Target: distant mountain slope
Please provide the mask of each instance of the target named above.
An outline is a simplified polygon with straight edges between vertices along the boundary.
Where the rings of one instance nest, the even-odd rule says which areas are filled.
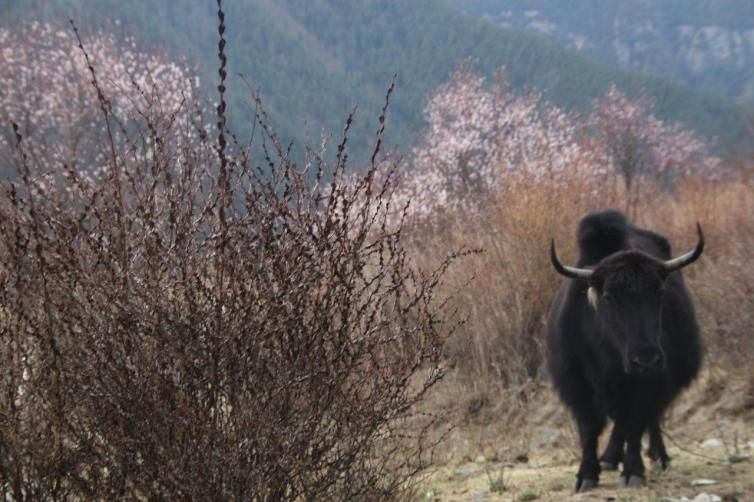
[[[486,17],[501,26],[518,28],[550,37],[569,47],[575,48],[599,62],[668,77],[697,88],[735,99],[754,101],[754,3],[750,0],[568,0],[451,0],[452,4],[470,13]]]
[[[231,100],[234,124],[247,124],[250,112],[244,84],[234,75],[244,73],[254,88],[260,89],[274,123],[285,138],[300,138],[305,118],[315,139],[321,129],[338,133],[351,106],[360,105],[350,144],[355,158],[364,159],[376,126],[376,121],[391,75],[398,73],[398,85],[388,119],[388,142],[408,151],[422,125],[422,109],[427,95],[448,79],[451,72],[465,60],[471,60],[479,70],[490,76],[500,65],[505,65],[513,88],[539,89],[547,100],[572,110],[587,105],[613,81],[630,93],[643,89],[655,98],[659,116],[684,121],[703,132],[731,139],[741,134],[743,127],[735,107],[728,101],[655,78],[594,64],[577,52],[519,30],[502,28],[484,19],[462,13],[442,0],[225,0]],[[199,67],[204,90],[213,91],[216,78],[216,2],[207,0],[129,0],[31,0],[27,2],[0,0],[1,23],[7,27],[26,19],[41,18],[63,23],[70,15],[86,30],[100,23],[103,18],[120,18],[119,30],[135,36],[141,43],[162,47],[175,57],[185,56]]]

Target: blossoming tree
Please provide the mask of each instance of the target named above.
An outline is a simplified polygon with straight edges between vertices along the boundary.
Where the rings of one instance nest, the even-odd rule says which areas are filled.
[[[8,174],[17,157],[14,153],[15,136],[9,124],[16,123],[21,134],[34,149],[30,152],[36,164],[47,166],[45,172],[36,174],[40,183],[59,174],[75,172],[85,178],[102,174],[109,148],[106,144],[112,139],[115,143],[126,141],[125,131],[134,128],[138,118],[149,124],[148,130],[137,131],[141,144],[124,145],[135,157],[151,157],[159,146],[153,140],[168,133],[176,135],[194,134],[190,125],[198,80],[189,69],[158,56],[140,51],[133,40],[119,41],[112,35],[99,32],[82,40],[86,55],[74,30],[57,28],[49,24],[36,22],[18,29],[0,29],[0,64],[4,68],[0,75],[0,85],[4,90],[0,97],[0,119],[3,123],[0,138],[0,174]],[[190,138],[186,137],[177,142],[163,141],[161,146],[185,144]]]
[[[438,211],[480,208],[479,203],[512,183],[524,179],[534,183],[576,181],[588,192],[599,190],[606,180],[621,176],[630,199],[637,190],[636,180],[644,177],[669,178],[694,172],[715,173],[720,160],[709,154],[709,145],[693,131],[678,123],[668,124],[651,113],[651,101],[645,97],[631,99],[613,85],[602,99],[595,100],[591,113],[579,116],[547,103],[534,93],[515,94],[507,86],[504,70],[500,70],[489,87],[483,78],[462,67],[429,98],[425,110],[427,127],[421,142],[413,151],[412,164],[401,181],[401,194],[412,201],[412,214],[428,215]]]

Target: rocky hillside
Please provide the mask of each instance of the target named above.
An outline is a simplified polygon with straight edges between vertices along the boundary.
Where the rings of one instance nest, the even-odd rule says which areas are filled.
[[[735,99],[754,100],[754,2],[742,0],[639,0],[617,1],[574,0],[567,2],[556,0],[452,0],[455,5],[471,13],[486,17],[501,26],[522,29],[548,37],[577,50],[599,62],[668,77],[691,86]]]

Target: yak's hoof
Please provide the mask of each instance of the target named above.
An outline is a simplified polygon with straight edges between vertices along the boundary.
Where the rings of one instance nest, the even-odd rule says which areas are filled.
[[[630,475],[627,479],[624,475],[620,477],[620,488],[636,488],[644,486],[645,482],[645,477],[638,475]]]
[[[605,471],[616,471],[618,468],[618,464],[605,461],[601,461],[600,464],[602,470]]]
[[[657,460],[653,460],[652,463],[652,469],[655,473],[656,472],[664,471],[668,469],[670,465],[670,459],[659,459]]]
[[[585,478],[586,479],[577,479],[577,480],[574,486],[574,491],[578,493],[583,493],[588,491],[594,488],[597,484],[597,480]]]

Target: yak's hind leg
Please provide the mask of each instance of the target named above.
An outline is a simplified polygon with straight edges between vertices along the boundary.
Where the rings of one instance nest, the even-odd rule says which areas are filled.
[[[625,435],[622,427],[618,422],[614,422],[608,444],[600,458],[600,465],[602,470],[609,471],[614,471],[618,469],[619,464],[623,461],[624,455],[624,451]]]
[[[583,410],[578,410],[575,412],[581,447],[581,461],[577,475],[577,480],[574,487],[576,492],[584,492],[589,490],[598,484],[601,468],[597,456],[598,438],[605,426],[606,418],[591,408]]]
[[[655,465],[659,467],[663,470],[667,469],[671,460],[666,450],[662,436],[661,428],[658,420],[651,423],[649,429],[649,444],[648,455]]]

